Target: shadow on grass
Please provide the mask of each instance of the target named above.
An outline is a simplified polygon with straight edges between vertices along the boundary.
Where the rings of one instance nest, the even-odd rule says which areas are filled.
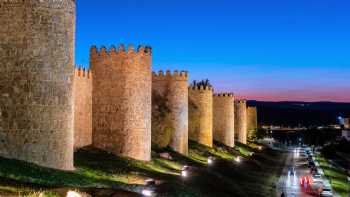
[[[131,159],[123,157],[119,157],[108,153],[98,149],[88,147],[83,149],[78,150],[75,154],[75,166],[79,168],[90,169],[95,171],[97,170],[103,172],[107,174],[122,175],[126,175],[135,172],[139,175],[148,177],[163,178],[165,175],[168,179],[170,176],[176,176],[177,171],[168,167],[170,166],[155,160],[148,162],[138,161]]]
[[[158,150],[152,153],[153,160],[149,162],[144,162],[122,157],[116,156],[95,148],[89,147],[84,148],[77,151],[74,156],[76,171],[70,172],[62,171],[46,168],[20,161],[0,158],[0,176],[7,180],[13,180],[16,184],[23,183],[27,183],[31,187],[48,187],[66,187],[91,189],[100,188],[105,188],[120,189],[139,192],[144,186],[133,184],[129,181],[133,176],[138,177],[143,181],[147,177],[151,177],[157,179],[162,180],[162,184],[157,186],[159,196],[218,196],[222,197],[227,196],[262,196],[273,196],[273,185],[275,178],[283,167],[281,166],[283,155],[267,149],[261,152],[256,152],[252,157],[246,158],[242,158],[242,163],[238,163],[233,160],[241,154],[233,148],[216,143],[213,148],[207,147],[191,141],[189,144],[189,155],[187,156],[176,153],[169,148]],[[194,176],[184,178],[179,176],[181,168],[185,164],[193,167]],[[157,154],[161,152],[167,152],[172,156],[173,160],[162,159]],[[215,156],[216,160],[213,166],[208,166],[207,159],[210,156]]]
[[[99,177],[95,178],[80,174],[79,170],[70,172],[68,171],[62,171],[43,167],[33,164],[21,161],[10,159],[0,158],[0,176],[2,180],[2,184],[12,184],[10,185],[18,184],[19,188],[22,185],[30,185],[33,189],[42,188],[71,187],[76,188],[108,188],[123,189],[132,191],[138,186],[134,185],[127,185],[123,183],[117,181],[113,181]]]

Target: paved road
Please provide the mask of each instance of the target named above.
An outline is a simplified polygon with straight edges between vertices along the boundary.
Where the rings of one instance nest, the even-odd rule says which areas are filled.
[[[289,152],[286,162],[286,165],[281,176],[277,185],[278,186],[278,190],[280,191],[278,195],[282,195],[281,194],[283,191],[285,195],[287,197],[311,197],[312,195],[307,194],[300,185],[299,179],[303,176],[309,174],[309,169],[307,165],[307,158],[305,154],[304,155],[304,150],[299,148],[291,148],[287,151]],[[288,175],[288,166],[291,165],[295,166],[295,175]]]

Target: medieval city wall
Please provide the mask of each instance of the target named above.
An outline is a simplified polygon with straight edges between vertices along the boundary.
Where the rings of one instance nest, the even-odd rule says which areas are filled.
[[[241,143],[246,144],[247,142],[247,109],[246,100],[235,100],[234,104],[235,108],[235,135],[237,136],[236,139]]]
[[[234,127],[235,123],[234,116],[234,98],[233,94],[229,93],[222,93],[220,94],[214,94],[213,97],[213,132],[214,140],[222,143],[228,146],[233,147],[234,145],[234,138],[235,132]]]
[[[205,87],[202,86],[198,87],[189,87],[189,127],[189,139],[190,139],[199,143],[207,146],[212,147],[213,143],[213,89],[210,87]]]
[[[148,47],[145,48],[140,46],[136,51],[131,44],[126,50],[122,44],[118,49],[111,47],[108,52],[104,46],[99,51],[96,47],[92,47],[90,53],[90,67],[92,71],[93,81],[92,99],[93,141],[94,146],[115,154],[141,160],[151,160],[151,86],[152,80],[151,63],[151,49]]]
[[[82,147],[87,146],[92,144],[92,75],[90,71],[91,70],[87,70],[79,68],[75,69],[74,88],[74,148],[77,149]]]
[[[170,119],[169,123],[172,130],[170,141],[170,146],[176,151],[182,154],[187,155],[188,151],[188,77],[187,72],[180,72],[176,71],[172,74],[168,70],[164,75],[163,71],[159,71],[159,74],[153,73],[152,82],[152,93],[160,95],[167,98],[168,105],[170,112]],[[162,132],[161,130],[157,132]]]
[[[71,0],[54,1],[50,0],[45,1],[31,0],[0,0],[0,122],[0,156],[32,162],[47,167],[65,170],[73,170],[73,92],[75,25],[75,1]]]

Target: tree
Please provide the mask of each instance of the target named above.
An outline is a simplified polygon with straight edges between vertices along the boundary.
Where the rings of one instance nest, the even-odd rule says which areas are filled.
[[[201,86],[206,87],[210,87],[211,89],[212,85],[210,83],[209,79],[204,79],[206,80],[202,80],[198,82],[196,80],[192,81],[193,82],[189,85],[192,87],[196,87],[199,88]]]

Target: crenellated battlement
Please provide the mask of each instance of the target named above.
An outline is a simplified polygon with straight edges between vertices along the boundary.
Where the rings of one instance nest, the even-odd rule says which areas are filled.
[[[78,77],[90,79],[92,78],[92,74],[90,70],[91,69],[87,69],[86,71],[86,69],[79,66],[78,65],[75,69],[75,77]]]
[[[173,73],[172,74],[170,70],[167,70],[164,74],[163,70],[158,71],[158,73],[154,72],[152,74],[152,80],[176,80],[187,81],[188,79],[188,72],[186,71],[180,71],[180,72],[176,70],[175,69]]]
[[[216,93],[212,95],[215,97],[232,97],[233,99],[234,95],[233,93]]]
[[[247,100],[243,99],[238,99],[234,101],[236,102],[234,103],[245,104],[247,103]]]
[[[189,86],[189,90],[192,91],[199,91],[197,90],[204,91],[214,91],[214,89],[210,86],[205,86],[201,85],[199,86]]]
[[[121,44],[117,49],[113,44],[108,50],[105,46],[100,47],[102,48],[97,48],[96,46],[92,46],[90,49],[90,57],[93,58],[101,58],[116,57],[122,55],[132,55],[136,54],[143,55],[150,55],[152,54],[152,50],[150,46],[145,46],[139,45],[136,51],[134,47],[131,43],[126,49],[125,45]]]
[[[167,106],[169,110],[169,120],[161,122],[167,128],[173,128],[170,136],[170,140],[168,144],[175,151],[187,155],[188,153],[188,89],[188,73],[184,71],[178,72],[180,71],[174,70],[172,74],[169,69],[165,73],[161,70],[157,73],[153,72],[152,77],[152,92],[155,97],[160,96],[167,101]],[[152,136],[158,136],[155,138],[160,138],[164,137],[164,133],[163,129],[153,129]],[[155,112],[159,107],[153,102],[153,112]],[[157,113],[153,113],[153,114],[154,118],[158,119]]]
[[[139,46],[136,50],[131,44],[126,48],[123,44],[118,47],[113,46],[108,49],[105,47],[98,48],[94,45],[90,50],[90,68],[92,71],[92,123],[92,136],[93,146],[112,153],[118,155],[129,157],[139,160],[149,161],[151,158],[151,103],[152,73],[151,75],[152,62],[151,47]]]

